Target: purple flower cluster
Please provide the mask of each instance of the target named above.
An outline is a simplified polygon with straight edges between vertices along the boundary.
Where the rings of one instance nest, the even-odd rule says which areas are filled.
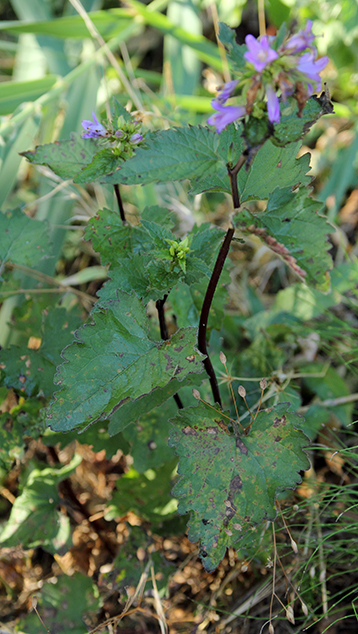
[[[108,132],[106,128],[101,124],[99,122],[96,117],[94,110],[92,113],[93,118],[93,122],[90,120],[82,120],[81,124],[85,131],[85,134],[82,135],[82,138],[105,138],[108,136]]]
[[[253,35],[246,35],[245,42],[248,50],[244,55],[246,65],[242,78],[229,82],[223,86],[217,96],[211,103],[213,109],[217,111],[207,121],[210,125],[214,125],[218,133],[222,132],[228,124],[253,112],[260,117],[265,103],[269,121],[273,124],[277,124],[280,120],[280,101],[286,101],[289,96],[294,96],[298,103],[300,113],[308,98],[316,91],[321,90],[321,80],[319,74],[328,63],[328,57],[317,58],[317,51],[313,44],[312,21],[308,20],[305,28],[285,39],[281,45],[275,48],[275,37],[265,35],[256,39]],[[227,101],[236,92],[240,93],[238,105],[225,105]]]
[[[265,35],[258,39],[257,39],[252,35],[246,35],[245,42],[249,50],[244,55],[245,59],[254,66],[256,71],[261,72],[272,62],[279,57],[278,53],[270,47],[269,38]]]
[[[81,138],[105,138],[111,140],[117,140],[121,139],[132,145],[135,145],[139,143],[143,140],[143,134],[134,131],[139,124],[134,122],[130,124],[128,130],[123,130],[119,129],[114,132],[103,126],[97,119],[94,110],[92,113],[93,118],[93,122],[90,120],[83,120],[81,124],[85,131]],[[130,133],[130,129],[132,129],[133,134]]]

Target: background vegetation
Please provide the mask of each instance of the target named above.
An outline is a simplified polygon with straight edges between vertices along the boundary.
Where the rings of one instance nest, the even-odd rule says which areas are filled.
[[[22,247],[1,270],[0,309],[1,418],[0,461],[0,596],[1,632],[38,633],[45,625],[52,634],[90,632],[266,632],[272,602],[275,632],[357,632],[358,527],[356,403],[358,388],[357,284],[358,154],[358,0],[274,1],[265,4],[268,31],[274,33],[283,21],[300,25],[312,18],[320,54],[331,57],[325,75],[336,113],[322,118],[310,131],[301,152],[310,151],[315,197],[325,203],[325,213],[332,224],[331,251],[334,262],[331,293],[325,294],[298,283],[282,261],[255,238],[234,244],[227,282],[228,294],[220,290],[216,317],[222,325],[220,332],[213,331],[210,343],[217,369],[223,370],[218,353],[224,348],[234,387],[245,385],[249,407],[258,400],[260,377],[268,378],[265,404],[288,401],[305,417],[305,430],[313,442],[309,451],[312,466],[298,490],[280,498],[281,513],[273,526],[265,524],[239,552],[229,551],[216,573],[205,573],[197,557],[197,548],[185,538],[186,518],[178,518],[168,482],[176,464],[173,451],[166,443],[169,417],[175,414],[175,404],[168,401],[167,409],[142,417],[139,423],[110,438],[106,425],[94,425],[81,434],[56,434],[45,428],[41,411],[55,389],[52,379],[63,348],[71,342],[74,330],[85,320],[108,273],[83,237],[85,228],[100,207],[117,208],[113,188],[96,184],[85,187],[55,176],[48,168],[31,166],[18,153],[81,132],[81,120],[91,118],[92,109],[104,113],[112,95],[129,108],[141,110],[144,126],[153,129],[206,121],[215,87],[229,79],[223,51],[217,48],[215,33],[219,20],[236,28],[240,43],[248,32],[258,36],[258,6],[236,0],[179,2],[156,0],[150,3],[83,1],[84,15],[75,0],[0,0],[0,162],[0,207],[4,214],[17,207],[43,224],[44,260],[42,251],[36,261],[27,254],[27,227],[14,212],[14,226],[23,236]],[[186,182],[123,188],[126,214],[133,221],[146,205],[160,204],[173,210],[180,236],[196,221],[226,226],[232,206],[224,194],[190,195]],[[186,307],[174,300],[166,315],[171,329]],[[239,404],[241,416],[249,415],[244,405]],[[158,330],[154,309],[151,328]],[[136,434],[136,451],[130,450]]]

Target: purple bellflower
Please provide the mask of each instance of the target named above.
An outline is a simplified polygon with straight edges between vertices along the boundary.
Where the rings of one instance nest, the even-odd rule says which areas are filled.
[[[279,99],[277,94],[271,84],[267,84],[266,86],[267,106],[268,118],[270,122],[274,124],[280,122],[280,110]]]
[[[266,35],[257,39],[252,35],[246,35],[245,42],[249,50],[244,55],[245,59],[254,66],[255,70],[261,73],[268,65],[279,57],[278,53],[270,47],[269,39]]]
[[[246,115],[261,118],[266,108],[269,121],[274,125],[280,122],[280,101],[286,102],[291,95],[298,103],[298,111],[296,115],[300,116],[306,102],[313,92],[321,90],[321,80],[319,73],[324,69],[328,62],[328,57],[317,58],[317,51],[313,44],[312,21],[308,20],[305,28],[293,35],[286,37],[281,45],[276,50],[271,47],[275,41],[275,37],[265,35],[256,39],[253,35],[246,35],[245,42],[248,49],[244,54],[246,64],[239,79],[228,82],[222,87],[217,96],[211,103],[213,109],[218,111],[207,120],[208,124],[215,126],[218,133],[222,132],[228,124]],[[236,104],[227,106],[224,103],[235,93],[239,96]]]
[[[238,83],[238,80],[234,80],[224,84],[224,85],[219,92],[216,98],[216,100],[220,103],[224,104],[231,95]]]
[[[297,65],[297,70],[304,74],[307,78],[311,80],[314,85],[314,88],[319,91],[321,88],[321,79],[319,73],[324,69],[327,64],[329,60],[327,56],[325,56],[317,60],[314,59],[314,53],[308,52],[302,55]]]
[[[101,124],[99,122],[96,117],[94,110],[92,113],[94,122],[90,120],[82,120],[81,124],[85,131],[85,134],[82,135],[82,138],[105,138],[108,136],[108,132],[106,128]]]
[[[224,106],[217,98],[211,101],[211,105],[214,109],[218,111],[210,117],[206,122],[210,125],[215,125],[217,133],[221,133],[226,127],[228,125],[234,121],[246,115],[246,108],[243,106]]]
[[[136,133],[132,135],[129,140],[130,140],[131,143],[135,145],[136,144],[140,143],[143,139],[143,135],[139,133]]]
[[[302,52],[308,48],[309,48],[315,51],[315,47],[311,46],[315,38],[312,32],[312,21],[308,19],[305,29],[301,30],[296,34],[293,35],[289,38],[284,46],[284,50],[290,53],[297,53]]]

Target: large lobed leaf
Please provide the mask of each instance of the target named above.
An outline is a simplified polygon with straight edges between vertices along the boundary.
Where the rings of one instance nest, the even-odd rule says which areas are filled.
[[[230,148],[230,143],[243,147],[239,132],[232,126],[220,136],[212,130],[199,126],[190,126],[161,131],[147,135],[145,146],[138,148],[134,157],[130,159],[114,173],[102,181],[107,183],[144,184],[154,182],[164,182],[173,180],[194,179],[210,174],[215,179],[217,173],[226,173],[226,165]],[[242,150],[238,152],[239,156]]]
[[[33,349],[23,346],[12,345],[7,349],[2,350],[0,367],[1,371],[0,384],[24,393],[29,396],[34,395],[41,390],[41,394],[46,397],[52,395],[55,389],[53,379],[57,365],[61,363],[60,353],[68,344],[72,342],[75,329],[79,327],[81,320],[69,313],[63,308],[50,308],[44,318],[40,332],[41,344],[38,349]]]
[[[235,216],[234,223],[242,232],[256,234],[276,253],[280,255],[291,268],[311,285],[326,292],[329,288],[329,277],[328,272],[332,267],[332,261],[328,251],[330,247],[328,241],[329,227],[325,218],[317,213],[322,208],[322,204],[312,199],[303,191],[292,192],[287,189],[277,189],[269,197],[266,211],[255,215],[245,209]]]
[[[55,379],[61,387],[48,411],[48,425],[55,431],[66,431],[87,425],[101,418],[105,418],[124,404],[138,399],[158,388],[167,388],[172,380],[175,386],[190,374],[200,374],[202,370],[201,355],[195,348],[196,330],[192,328],[178,330],[169,341],[156,342],[148,337],[148,323],[144,307],[136,296],[118,291],[116,297],[93,313],[94,325],[87,325],[78,331],[79,341],[69,346],[64,353],[67,362],[59,367]],[[169,398],[170,392],[162,402]]]
[[[63,178],[74,178],[75,182],[82,183],[98,180],[104,183],[141,184],[187,179],[191,181],[193,195],[205,191],[216,191],[231,192],[227,166],[236,162],[245,148],[242,136],[242,126],[231,124],[219,135],[212,129],[199,126],[192,126],[161,131],[147,134],[144,144],[136,149],[135,155],[126,161],[115,157],[108,149],[97,152],[98,148],[93,139],[82,139],[77,135],[72,135],[72,139],[37,147],[34,151],[23,153],[32,163],[48,165],[52,170]],[[309,154],[296,159],[295,155],[299,149],[300,143],[286,147],[277,147],[273,143],[281,144],[301,136],[297,130],[307,126],[311,116],[312,105],[302,121],[295,114],[288,116],[289,122],[283,118],[273,142],[267,141],[260,149],[248,169],[242,169],[237,177],[241,202],[251,199],[263,199],[268,197],[275,187],[291,187],[298,184],[308,184],[311,178],[305,175],[309,169]]]
[[[141,184],[174,180],[190,179],[192,186],[191,193],[195,194],[209,190],[223,191],[230,193],[231,189],[227,169],[228,164],[237,160],[244,150],[241,127],[231,124],[219,136],[215,131],[202,127],[177,128],[148,135],[146,139],[146,146],[137,148],[136,155],[102,181],[108,183]],[[241,202],[251,199],[266,199],[275,187],[292,187],[298,184],[308,184],[311,179],[306,174],[309,169],[309,154],[297,159],[295,157],[301,143],[285,148],[275,146],[268,140],[258,152],[248,170],[242,169],[238,176],[238,184]]]
[[[58,490],[58,484],[71,475],[81,461],[81,456],[75,455],[69,464],[60,468],[50,467],[42,469],[35,468],[31,471],[21,494],[16,499],[13,505],[9,519],[0,537],[0,543],[7,547],[22,545],[25,548],[33,548],[40,545],[51,553],[58,551],[70,541],[70,528],[69,519],[58,510],[61,500]]]
[[[29,217],[23,212],[17,208],[0,214],[0,261],[1,269],[5,262],[11,261],[16,264],[34,268],[39,261],[47,254],[48,236],[49,228],[46,222],[35,220]]]
[[[81,169],[90,164],[98,149],[96,141],[92,139],[82,139],[78,133],[72,133],[70,140],[64,140],[36,147],[35,150],[23,152],[22,155],[34,164],[46,165],[63,179],[70,179],[75,177]]]
[[[302,448],[308,445],[307,437],[299,429],[301,418],[288,410],[289,404],[283,403],[259,413],[247,436],[236,436],[225,429],[225,419],[205,404],[201,403],[197,406],[181,410],[172,421],[175,425],[169,439],[170,446],[174,446],[179,459],[178,471],[181,478],[172,491],[179,499],[178,512],[182,514],[192,511],[189,527],[189,539],[193,542],[200,541],[201,555],[206,570],[211,571],[216,568],[224,556],[227,547],[234,545],[248,530],[252,529],[264,520],[274,520],[276,515],[275,498],[278,491],[296,486],[301,480],[299,471],[309,468],[309,461]]]

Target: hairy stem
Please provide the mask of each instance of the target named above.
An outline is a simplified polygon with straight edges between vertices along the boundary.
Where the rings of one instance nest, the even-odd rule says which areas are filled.
[[[163,299],[156,300],[156,306],[158,314],[160,329],[161,336],[163,340],[169,340],[169,335],[164,313],[164,305],[168,295],[164,295]],[[178,409],[183,409],[183,404],[178,394],[174,394],[173,397],[177,405]]]
[[[216,375],[212,364],[208,354],[206,338],[208,320],[213,297],[228,253],[235,229],[231,226],[227,232],[224,240],[219,252],[206,292],[201,312],[199,324],[198,339],[198,350],[207,357],[203,362],[206,371],[208,375],[214,400],[222,408],[222,403]],[[243,153],[233,168],[228,167],[228,174],[230,179],[234,209],[240,207],[240,201],[237,182],[237,174],[243,166],[247,158],[245,153]]]
[[[116,195],[118,205],[121,219],[123,225],[127,225],[127,221],[126,221],[124,209],[118,184],[114,184],[115,195]]]

